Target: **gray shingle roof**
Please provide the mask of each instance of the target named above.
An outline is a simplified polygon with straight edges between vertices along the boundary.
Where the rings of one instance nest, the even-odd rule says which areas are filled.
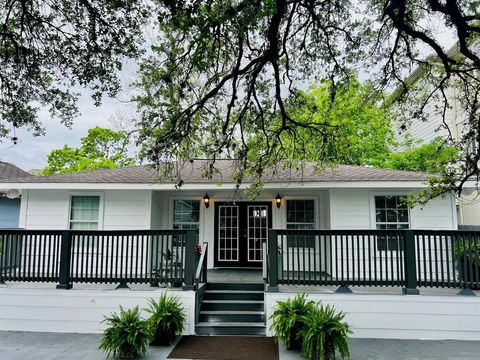
[[[267,171],[262,180],[268,183],[291,182],[330,182],[334,181],[341,182],[366,181],[424,181],[428,175],[424,173],[374,168],[370,167],[342,165],[332,169],[316,170],[315,163],[306,163],[303,170],[278,169],[274,171]],[[112,183],[133,184],[176,183],[174,179],[161,179],[158,172],[148,165],[137,166],[114,169],[106,169],[87,172],[44,176],[32,176],[9,179],[0,181],[4,183],[86,183],[99,184]],[[179,167],[178,171],[180,179],[185,183],[234,183],[233,176],[235,169],[235,163],[231,160],[216,160],[215,167],[219,171],[211,180],[202,176],[209,162],[205,160],[196,160],[191,163],[187,162]]]
[[[0,179],[18,178],[22,177],[31,176],[31,174],[23,170],[12,164],[5,162],[0,161]]]

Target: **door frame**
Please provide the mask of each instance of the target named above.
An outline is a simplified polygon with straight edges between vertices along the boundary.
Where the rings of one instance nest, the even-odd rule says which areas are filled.
[[[241,230],[243,226],[246,230],[248,226],[248,206],[262,205],[267,207],[267,220],[268,224],[267,231],[267,238],[268,236],[268,230],[272,228],[272,202],[268,201],[237,201],[235,202],[227,201],[214,202],[214,257],[213,259],[214,267],[227,268],[262,268],[262,262],[258,262],[258,266],[248,262],[248,233],[246,238]],[[238,225],[239,261],[219,261],[218,258],[219,234],[219,207],[223,205],[235,205],[239,207],[238,220]],[[241,245],[243,241],[244,246]]]

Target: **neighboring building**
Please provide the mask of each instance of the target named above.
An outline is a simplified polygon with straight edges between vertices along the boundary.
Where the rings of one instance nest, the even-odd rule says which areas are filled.
[[[178,191],[174,181],[159,181],[155,172],[148,165],[41,177],[35,176],[0,181],[0,187],[6,191],[14,189],[22,192],[22,204],[20,214],[20,227],[34,230],[83,229],[122,230],[153,229],[199,229],[199,242],[209,242],[208,267],[226,266],[261,267],[261,243],[267,236],[268,228],[287,229],[457,229],[454,197],[450,196],[433,200],[425,206],[408,209],[399,203],[401,197],[424,188],[425,174],[420,173],[351,166],[342,166],[319,174],[315,172],[313,164],[307,164],[303,172],[295,174],[287,171],[283,174],[264,176],[264,190],[255,201],[248,201],[237,194],[232,176],[234,167],[231,161],[221,160],[215,163],[221,174],[209,180],[201,177],[206,161],[196,160],[192,163],[186,163],[181,171],[182,187]],[[387,251],[396,244],[385,241],[376,245]],[[277,207],[275,197],[278,193],[281,198]],[[204,203],[204,196],[209,198],[209,208]]]
[[[469,131],[467,116],[463,108],[459,97],[461,96],[459,89],[453,87],[446,89],[445,94],[448,98],[449,106],[445,111],[444,117],[440,116],[434,110],[436,106],[440,106],[437,100],[431,101],[424,110],[432,115],[428,117],[428,121],[413,121],[408,127],[406,131],[397,128],[396,136],[398,141],[406,140],[407,135],[415,140],[420,140],[423,144],[427,144],[439,137],[446,138],[450,135],[456,140],[461,139],[462,135]],[[461,198],[457,200],[457,213],[459,225],[480,225],[480,197],[477,191],[472,192],[473,188],[467,188]],[[417,82],[421,84],[425,74],[422,66],[418,66],[404,82],[413,88]],[[457,58],[461,55],[459,47],[456,43],[447,53],[450,58]],[[399,88],[393,93],[392,97],[397,97],[402,90]],[[428,60],[435,61],[435,56],[431,56]],[[476,145],[472,144],[470,145],[473,149]],[[403,128],[403,125],[398,125]]]
[[[15,198],[9,198],[7,192],[0,192],[0,228],[19,228],[20,199],[19,197]],[[0,162],[0,180],[11,178],[16,178],[28,176],[31,176],[31,174],[19,168],[12,164],[5,162]]]

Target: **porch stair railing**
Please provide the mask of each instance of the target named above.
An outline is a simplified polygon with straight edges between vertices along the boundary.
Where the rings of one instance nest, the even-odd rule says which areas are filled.
[[[335,286],[345,289],[349,286],[366,286],[371,287],[400,286],[406,294],[417,294],[420,287],[439,288],[460,288],[469,294],[472,289],[480,289],[480,232],[474,231],[400,230],[312,230],[282,229],[269,231],[267,255],[265,256],[267,281],[269,291],[277,291],[279,285]]]

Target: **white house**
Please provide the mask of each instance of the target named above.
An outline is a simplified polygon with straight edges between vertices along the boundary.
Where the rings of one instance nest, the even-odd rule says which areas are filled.
[[[331,303],[344,310],[358,337],[480,339],[480,314],[472,316],[472,309],[480,305],[477,299],[456,296],[457,288],[476,289],[480,287],[478,272],[469,270],[473,263],[464,255],[457,257],[459,249],[479,245],[480,240],[470,233],[457,231],[456,206],[453,195],[435,199],[422,207],[407,208],[400,199],[424,188],[426,174],[366,167],[344,166],[317,172],[314,165],[307,163],[302,171],[266,171],[262,193],[253,201],[243,196],[246,183],[238,187],[233,179],[234,162],[220,159],[215,165],[219,171],[211,180],[202,177],[207,161],[196,160],[180,165],[177,180],[162,180],[149,165],[40,177],[33,176],[0,181],[0,191],[19,190],[21,196],[20,230],[0,230],[0,280],[7,283],[7,288],[0,288],[0,330],[99,332],[102,315],[120,305],[146,304],[146,297],[155,296],[164,290],[147,286],[162,283],[184,286],[179,294],[188,314],[185,334],[269,334],[268,321],[276,302],[300,291],[309,292],[312,298]],[[332,287],[345,290],[347,286],[383,290],[387,287],[403,289],[405,294],[417,294],[425,289],[455,288],[449,296],[404,296],[400,290],[390,294],[332,294]],[[130,292],[112,291],[118,283],[133,286]],[[195,242],[202,244],[202,255],[194,255]],[[56,288],[73,290],[63,291],[48,287],[49,283],[59,284]],[[47,283],[40,288],[29,286],[33,282]],[[90,282],[98,285],[85,289]],[[209,280],[203,275],[207,267]]]
[[[208,267],[261,267],[261,240],[267,238],[267,229],[444,229],[457,229],[457,224],[454,199],[450,196],[433,200],[425,206],[408,209],[400,203],[400,199],[425,187],[425,174],[419,173],[351,166],[341,166],[316,174],[313,164],[307,164],[303,172],[265,177],[264,191],[253,201],[249,201],[242,195],[242,191],[237,192],[232,177],[233,167],[231,161],[219,160],[215,165],[222,174],[212,179],[201,178],[207,161],[197,160],[185,164],[180,175],[184,185],[178,190],[174,181],[159,181],[157,173],[148,166],[141,166],[39,177],[35,176],[4,180],[0,185],[5,190],[16,189],[22,192],[20,216],[20,228],[37,230],[88,229],[111,230],[179,229],[199,229],[199,243],[208,242],[209,247]],[[264,220],[259,224],[253,220],[258,214]],[[204,203],[205,195],[210,199],[208,209]],[[277,194],[281,197],[278,207],[275,198]]]

